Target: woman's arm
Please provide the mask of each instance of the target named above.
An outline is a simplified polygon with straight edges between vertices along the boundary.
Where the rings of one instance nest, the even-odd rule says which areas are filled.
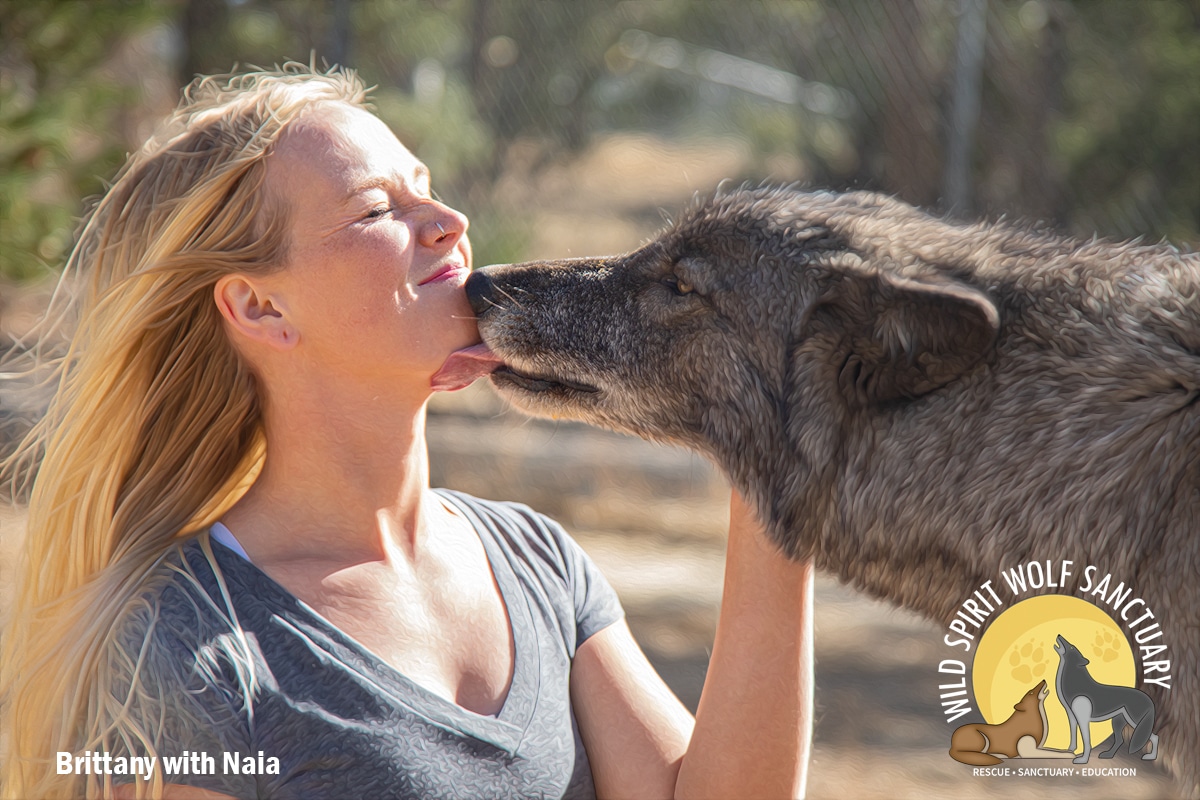
[[[670,798],[674,795],[676,779],[693,730],[693,717],[662,680],[634,640],[624,619],[591,636],[579,647],[572,666],[571,681],[572,703],[588,755],[599,798]]]
[[[735,493],[733,498],[722,607],[713,651],[692,734],[690,716],[654,671],[622,622],[594,635],[579,648],[572,671],[572,698],[600,797],[799,797],[804,791],[811,738],[812,685],[812,566],[789,561],[766,539],[760,522]]]
[[[714,647],[697,713],[696,728],[681,769],[675,795],[680,798],[709,797],[791,798],[804,796],[811,739],[813,691],[813,569],[811,563],[798,563],[785,558],[767,538],[755,516],[735,492],[731,506],[731,520],[722,603]]]

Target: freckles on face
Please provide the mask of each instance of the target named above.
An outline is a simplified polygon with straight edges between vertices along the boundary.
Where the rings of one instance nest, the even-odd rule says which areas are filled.
[[[287,261],[277,281],[281,299],[306,348],[334,353],[340,349],[342,365],[351,350],[376,359],[383,369],[408,357],[419,370],[435,369],[450,351],[478,342],[474,319],[462,288],[471,261],[464,216],[432,198],[428,171],[380,120],[363,110],[327,103],[309,112],[283,135],[268,166],[268,188],[289,206],[290,240]]]
[[[364,112],[332,106],[327,110],[313,111],[286,133],[273,160],[271,177],[279,176],[275,188],[291,208],[291,266],[300,269],[311,266],[311,260],[342,255],[395,262],[397,256],[411,256],[411,230],[408,225],[392,226],[376,224],[394,219],[400,211],[419,204],[429,192],[428,171],[379,120]]]

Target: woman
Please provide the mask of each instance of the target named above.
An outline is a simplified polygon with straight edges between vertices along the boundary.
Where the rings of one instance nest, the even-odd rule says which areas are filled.
[[[471,264],[466,218],[432,197],[428,171],[364,105],[364,90],[352,74],[294,68],[196,83],[162,133],[132,158],[88,218],[66,272],[83,286],[78,322],[52,407],[21,452],[44,454],[30,505],[27,567],[4,646],[5,796],[323,797],[460,796],[787,796],[803,793],[811,697],[811,570],[778,556],[739,497],[733,498],[724,601],[709,671],[695,722],[657,676],[629,633],[612,590],[577,546],[557,525],[525,508],[429,489],[424,422],[433,378],[450,354],[479,340],[462,287]]]

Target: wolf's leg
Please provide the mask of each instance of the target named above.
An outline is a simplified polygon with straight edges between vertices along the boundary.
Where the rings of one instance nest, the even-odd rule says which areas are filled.
[[[1100,758],[1109,759],[1114,757],[1123,743],[1123,736],[1125,723],[1125,719],[1123,715],[1119,714],[1112,719],[1113,730],[1113,734],[1103,742],[1095,746],[1099,748],[1111,742],[1111,745],[1100,754]]]
[[[1090,729],[1092,706],[1091,698],[1081,695],[1074,698],[1071,705],[1078,726],[1083,748],[1082,753],[1072,761],[1077,764],[1084,764],[1089,761],[1091,752]]]
[[[955,730],[952,737],[949,753],[952,758],[961,763],[977,766],[989,766],[1001,763],[1001,759],[987,752],[990,747],[990,740],[980,724],[966,724]]]
[[[1137,692],[1136,697],[1144,701],[1137,710],[1140,712],[1136,720],[1130,715],[1130,724],[1134,727],[1129,742],[1129,753],[1137,753],[1144,749],[1151,735],[1155,719],[1155,709],[1150,699],[1141,692]]]
[[[1018,757],[1028,759],[1057,759],[1072,758],[1076,756],[1074,752],[1040,748],[1032,735],[1024,735],[1019,738],[1016,746]]]
[[[1069,703],[1063,702],[1063,706],[1067,716],[1070,732],[1070,741],[1067,749],[1073,752],[1076,746],[1076,730],[1078,723]]]
[[[1142,760],[1155,760],[1157,756],[1158,746],[1158,740],[1159,738],[1157,734],[1151,733],[1149,739],[1151,746],[1150,751],[1142,756]]]

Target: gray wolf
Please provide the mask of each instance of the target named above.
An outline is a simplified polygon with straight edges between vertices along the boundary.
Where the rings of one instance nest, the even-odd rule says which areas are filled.
[[[1146,694],[1134,688],[1101,684],[1093,679],[1086,667],[1090,662],[1077,648],[1062,636],[1058,634],[1054,648],[1060,659],[1056,680],[1056,693],[1066,712],[1071,728],[1069,750],[1075,749],[1077,729],[1081,739],[1083,752],[1073,760],[1077,765],[1089,762],[1091,752],[1090,723],[1112,720],[1113,725],[1112,745],[1101,754],[1101,758],[1113,758],[1123,743],[1123,733],[1126,723],[1134,728],[1129,741],[1129,753],[1139,753],[1149,742],[1150,751],[1141,755],[1143,760],[1153,760],[1157,757],[1159,736],[1152,732],[1155,718],[1154,704]]]
[[[946,624],[961,602],[1000,570],[1041,556],[1095,566],[1134,585],[1170,645],[1173,685],[1147,688],[1158,710],[1164,758],[1193,797],[1200,791],[1200,554],[1200,256],[1162,244],[1080,241],[1006,224],[960,224],[938,219],[881,194],[803,192],[764,188],[725,191],[696,204],[653,240],[628,255],[485,267],[466,283],[484,343],[459,355],[477,361],[500,393],[526,412],[587,422],[697,449],[710,457],[758,510],[779,546],[856,586]]]
[[[1042,680],[1022,696],[1014,706],[1014,713],[1003,722],[994,725],[977,723],[963,725],[953,731],[949,753],[952,758],[964,764],[982,766],[1000,764],[1004,758],[1065,758],[1074,754],[1043,749],[1049,732],[1044,704],[1049,692],[1046,681]]]

